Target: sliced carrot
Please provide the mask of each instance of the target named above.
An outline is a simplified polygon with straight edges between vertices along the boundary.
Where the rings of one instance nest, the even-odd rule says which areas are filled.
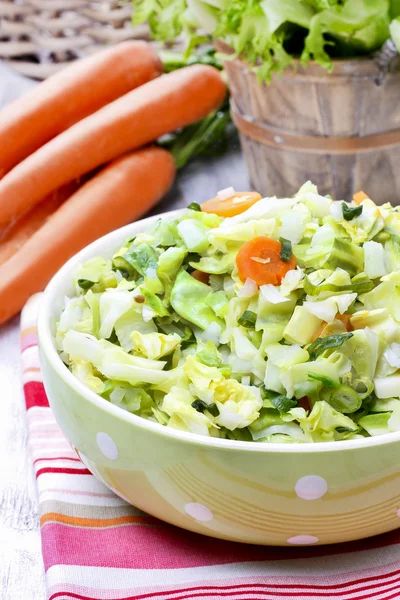
[[[0,177],[40,147],[75,123],[95,112],[102,107],[161,74],[163,69],[162,64],[155,51],[150,45],[142,41],[126,41],[70,64],[60,72],[52,76],[6,107],[0,113]]]
[[[318,329],[312,337],[312,341],[314,341],[320,337],[324,337],[332,334],[337,332],[337,327],[335,328],[335,321],[340,321],[345,327],[346,331],[354,331],[350,320],[352,315],[336,313],[334,320],[330,323],[323,321]]]
[[[323,321],[319,327],[314,333],[311,338],[312,342],[321,337],[327,325],[327,322]]]
[[[353,195],[353,202],[358,205],[360,205],[364,200],[369,199],[369,197],[365,192],[361,191],[359,191]]]
[[[0,269],[0,324],[4,322],[17,313],[32,294],[43,289],[50,279],[66,260],[82,248],[99,237],[143,215],[166,193],[173,181],[175,173],[175,167],[172,155],[162,148],[148,147],[124,156],[110,164],[86,183],[61,206]]]
[[[261,195],[256,192],[234,192],[236,193],[226,199],[222,200],[217,196],[203,203],[201,206],[202,211],[204,212],[216,214],[222,217],[231,217],[243,213],[254,204],[261,199]]]
[[[220,105],[226,94],[226,86],[218,70],[208,65],[192,65],[154,79],[119,98],[77,123],[51,140],[12,169],[0,182],[0,229],[19,218],[54,190],[128,152],[152,142],[165,134],[200,120]],[[150,176],[157,177],[156,171]]]
[[[240,278],[244,282],[249,278],[256,282],[258,286],[268,284],[279,285],[286,273],[296,267],[296,262],[293,254],[287,263],[280,258],[282,247],[280,242],[261,236],[253,239],[242,246],[239,251],[236,258],[236,262]]]
[[[197,270],[195,270],[191,272],[191,276],[195,278],[197,280],[208,285],[209,283],[209,274],[207,273],[205,273],[196,269]]]
[[[52,193],[50,196],[36,206],[19,220],[7,229],[0,242],[0,266],[4,263],[22,247],[29,239],[47,220],[61,205],[66,199],[79,189],[83,181],[76,181],[66,185]]]
[[[347,314],[343,314],[337,313],[335,317],[335,319],[341,321],[345,326],[347,331],[353,331],[353,327],[351,323],[351,319],[352,315]]]

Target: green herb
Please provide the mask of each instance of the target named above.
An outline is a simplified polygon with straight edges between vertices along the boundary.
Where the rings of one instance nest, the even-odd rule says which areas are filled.
[[[280,259],[285,262],[289,262],[292,256],[292,246],[291,241],[283,238],[280,238],[280,242],[282,246],[280,254]]]
[[[191,202],[187,207],[187,209],[199,212],[201,212],[201,207],[198,203],[194,202]]]
[[[196,409],[196,411],[203,413],[208,407],[208,404],[202,400],[200,399],[198,399],[193,402],[192,402],[191,406]]]
[[[215,417],[219,415],[219,411],[218,408],[215,403],[208,404],[202,400],[201,399],[197,399],[190,405],[194,408],[199,412],[203,413],[206,409],[211,415]]]
[[[239,325],[249,329],[254,329],[257,319],[257,314],[251,311],[247,310],[241,315],[238,320]]]
[[[310,360],[313,361],[327,349],[336,348],[342,346],[343,343],[351,338],[354,334],[350,332],[347,333],[330,335],[323,338],[318,338],[309,346],[308,351],[310,356]]]
[[[287,412],[291,409],[297,406],[298,406],[298,404],[297,400],[293,399],[291,399],[282,395],[277,395],[277,396],[270,398],[271,403],[273,404],[275,408],[282,412]]]
[[[87,290],[94,286],[96,282],[91,281],[86,279],[78,279],[77,283],[80,288],[84,290]]]
[[[307,378],[317,381],[321,382],[325,387],[332,388],[338,387],[340,384],[328,377],[317,373],[309,372],[307,374]]]
[[[342,210],[343,218],[347,221],[351,221],[352,219],[357,217],[361,215],[363,210],[363,206],[362,205],[354,207],[352,207],[348,206],[344,201],[342,204]]]
[[[341,433],[355,433],[359,430],[357,429],[353,429],[346,427],[336,427],[336,432]]]
[[[203,119],[176,132],[163,137],[158,140],[159,145],[169,150],[175,161],[177,169],[182,168],[195,157],[202,156],[218,155],[228,148],[230,142],[235,131],[230,115],[228,97],[221,108],[215,111]]]

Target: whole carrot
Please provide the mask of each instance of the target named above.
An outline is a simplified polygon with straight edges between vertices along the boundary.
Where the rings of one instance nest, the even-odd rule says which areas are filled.
[[[0,181],[0,229],[18,218],[52,191],[105,163],[125,153],[155,140],[159,137],[203,118],[223,101],[226,91],[225,85],[217,69],[208,66],[194,65],[157,78],[130,92],[74,125],[39,149],[17,166]]]
[[[0,266],[0,324],[4,322],[17,313],[32,294],[43,289],[52,276],[65,261],[82,248],[99,237],[139,217],[146,212],[167,192],[173,181],[175,173],[175,164],[171,155],[166,151],[157,147],[148,147],[122,157],[113,162],[87,182],[56,211],[7,262]]]
[[[31,210],[18,221],[6,230],[3,237],[0,242],[0,266],[4,263],[22,247],[29,239],[44,223],[61,205],[67,198],[77,191],[82,182],[80,181],[74,181],[51,193],[48,198],[42,201]]]
[[[150,45],[139,41],[127,41],[78,61],[72,64],[40,84],[18,100],[8,106],[0,112],[0,177],[48,141],[75,123],[135,88],[156,77],[162,73],[163,67],[155,52]]]

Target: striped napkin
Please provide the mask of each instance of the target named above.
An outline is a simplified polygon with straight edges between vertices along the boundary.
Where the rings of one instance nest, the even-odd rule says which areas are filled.
[[[242,545],[201,536],[167,525],[127,504],[99,482],[81,463],[58,427],[48,403],[41,378],[35,325],[40,295],[35,295],[23,310],[21,321],[22,362],[31,454],[38,487],[43,558],[47,577],[48,599],[53,600],[128,600],[133,599],[170,600],[210,600],[214,599],[251,600],[305,599],[378,600],[400,598],[400,530],[364,541],[328,547],[278,548]]]

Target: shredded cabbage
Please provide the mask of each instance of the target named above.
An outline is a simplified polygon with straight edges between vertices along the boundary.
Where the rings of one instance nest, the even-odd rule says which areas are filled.
[[[61,358],[76,377],[94,392],[121,409],[166,426],[201,435],[252,442],[306,443],[357,439],[400,430],[400,212],[389,205],[377,206],[368,198],[359,207],[321,196],[309,181],[291,198],[263,198],[243,213],[227,219],[192,208],[187,209],[179,220],[163,219],[116,250],[112,259],[97,257],[78,267],[73,279],[75,293],[66,299],[57,324],[55,342]],[[289,240],[296,263],[277,285],[242,276],[236,258],[240,248],[255,237]],[[279,11],[270,2],[267,13],[279,23]],[[270,258],[253,257],[268,272]]]

